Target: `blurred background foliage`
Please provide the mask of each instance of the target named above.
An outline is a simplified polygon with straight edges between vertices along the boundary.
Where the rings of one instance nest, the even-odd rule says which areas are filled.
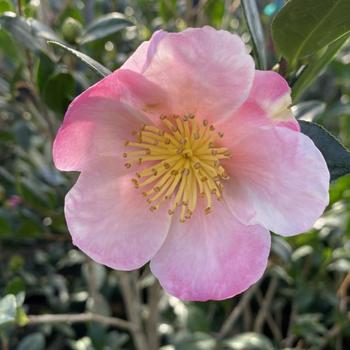
[[[331,184],[331,204],[309,233],[286,239],[274,235],[268,270],[262,280],[241,296],[221,302],[184,303],[162,292],[147,268],[128,274],[121,274],[95,263],[73,247],[65,223],[63,212],[64,196],[75,180],[76,174],[59,173],[53,166],[51,155],[52,141],[70,101],[81,92],[101,78],[99,73],[117,69],[141,42],[148,39],[155,30],[161,28],[171,31],[179,31],[191,26],[209,25],[238,33],[252,51],[259,66],[279,70],[295,88],[293,112],[301,119],[315,121],[324,126],[340,139],[344,145],[350,146],[350,46],[345,44],[346,37],[339,34],[320,47],[314,48],[312,55],[285,60],[277,52],[271,33],[271,23],[284,1],[194,0],[86,0],[0,0],[0,285],[0,348],[23,350],[63,349],[82,350],[152,349],[205,350],[215,349],[250,350],[297,349],[350,349],[349,295],[350,289],[350,175],[341,177]],[[274,25],[274,38],[281,53],[288,58],[288,51],[279,40],[281,25],[288,25],[288,19],[281,18]],[[67,51],[50,40],[77,51]],[[301,7],[313,1],[297,1]]]

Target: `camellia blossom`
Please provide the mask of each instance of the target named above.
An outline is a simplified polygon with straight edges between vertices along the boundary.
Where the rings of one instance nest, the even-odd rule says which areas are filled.
[[[329,174],[324,158],[311,140],[301,132],[289,109],[291,103],[290,90],[285,80],[275,72],[255,70],[254,62],[239,37],[226,31],[206,27],[198,29],[188,29],[179,33],[156,32],[149,41],[143,43],[122,67],[85,91],[71,103],[54,143],[53,156],[56,167],[64,171],[80,171],[80,177],[65,199],[65,216],[74,244],[96,261],[117,270],[134,270],[150,261],[150,268],[166,291],[184,300],[218,300],[228,298],[244,291],[261,277],[266,267],[270,248],[270,230],[284,236],[291,236],[308,230],[322,213],[328,203]]]

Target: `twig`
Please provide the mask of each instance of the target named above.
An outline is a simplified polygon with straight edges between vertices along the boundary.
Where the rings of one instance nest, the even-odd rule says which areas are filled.
[[[21,16],[23,15],[21,0],[17,0],[17,5],[18,15]]]
[[[341,329],[342,328],[338,325],[334,325],[326,334],[321,344],[320,344],[316,347],[318,348],[314,347],[309,350],[322,350],[327,348],[329,341],[335,337],[340,333]]]
[[[287,347],[292,347],[293,343],[296,341],[297,337],[294,333],[293,335],[293,326],[298,313],[297,306],[295,300],[292,300],[291,309],[288,326],[287,333],[287,334],[284,340],[283,338],[282,344]]]
[[[88,276],[87,281],[89,297],[92,302],[91,304],[92,306],[92,310],[90,310],[94,312],[97,311],[96,307],[96,303],[98,292],[96,277],[96,275],[94,271],[94,265],[96,264],[92,259],[88,258],[87,257],[87,262]]]
[[[149,313],[147,323],[147,327],[146,327],[149,344],[150,350],[159,350],[158,322],[159,314],[158,307],[160,295],[160,285],[156,279],[155,282],[148,288],[149,294],[149,302],[148,300]]]
[[[268,312],[269,312],[269,307],[271,303],[277,288],[278,284],[278,282],[277,277],[273,276],[270,282],[266,293],[265,298],[263,298],[262,304],[257,315],[254,326],[254,331],[257,333],[261,333],[264,323],[265,319],[266,320]]]
[[[274,340],[279,343],[282,339],[282,334],[279,327],[278,326],[276,320],[272,317],[271,313],[267,311],[265,317],[266,315],[266,322],[273,336]],[[260,290],[259,290],[256,292],[256,296],[260,306],[264,303],[264,297]],[[261,331],[263,330],[259,331],[254,330],[257,332],[263,332]],[[262,322],[261,327],[262,329],[263,324]]]
[[[121,290],[126,308],[126,312],[129,320],[135,327],[131,330],[131,334],[134,341],[135,347],[138,350],[148,350],[147,340],[142,328],[142,324],[140,315],[141,307],[138,295],[139,294],[137,290],[135,290],[135,283],[132,289],[131,278],[127,272],[119,272],[119,278]]]
[[[1,345],[3,350],[9,350],[9,346],[7,337],[1,332],[0,335],[0,341],[1,339],[0,345]]]
[[[132,332],[134,328],[133,324],[125,320],[119,318],[113,317],[107,317],[102,315],[91,313],[83,313],[79,314],[55,314],[33,315],[28,315],[28,325],[44,324],[51,323],[74,323],[91,322],[91,321],[118,328]]]
[[[246,306],[250,301],[260,284],[260,282],[258,282],[249,289],[242,297],[237,305],[232,311],[230,315],[228,317],[224,322],[221,328],[217,337],[218,341],[224,338],[229,332],[232,328],[232,327],[239,317],[243,311]]]

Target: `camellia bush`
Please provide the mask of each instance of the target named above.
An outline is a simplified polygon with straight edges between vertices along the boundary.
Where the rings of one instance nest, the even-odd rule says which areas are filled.
[[[350,0],[156,0],[92,1],[0,0],[0,350],[119,350],[235,350],[350,349],[350,109]]]

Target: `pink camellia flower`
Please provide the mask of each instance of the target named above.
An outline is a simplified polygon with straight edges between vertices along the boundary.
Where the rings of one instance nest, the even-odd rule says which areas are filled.
[[[189,29],[179,33],[156,32],[149,41],[143,43],[122,67],[78,96],[70,106],[54,143],[53,154],[56,167],[64,171],[80,171],[80,177],[65,199],[65,215],[74,244],[96,261],[118,270],[134,270],[150,261],[150,268],[166,291],[184,300],[218,300],[228,298],[242,292],[259,279],[266,268],[270,247],[270,230],[285,236],[291,236],[309,229],[328,204],[329,173],[322,155],[310,139],[301,133],[297,122],[290,113],[290,90],[285,80],[274,71],[257,71],[240,38],[225,31],[205,27],[200,29]]]

